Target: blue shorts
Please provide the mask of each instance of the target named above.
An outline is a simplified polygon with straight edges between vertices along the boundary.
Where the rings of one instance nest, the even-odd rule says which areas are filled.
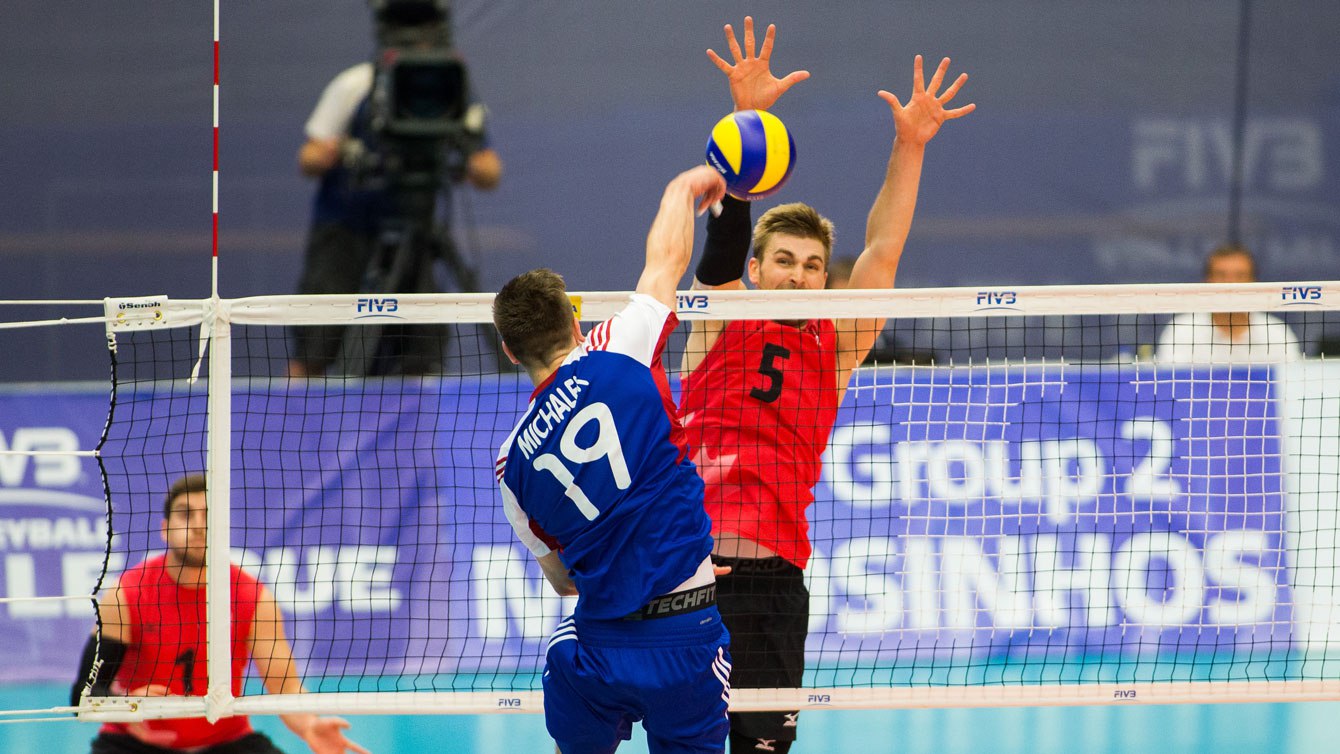
[[[656,620],[627,622],[613,621],[583,622],[570,617],[560,622],[549,643],[543,680],[546,727],[563,754],[591,754],[613,752],[621,741],[630,739],[633,722],[642,721],[651,754],[675,752],[724,752],[729,726],[727,715],[730,670],[729,637],[715,606],[685,614]]]

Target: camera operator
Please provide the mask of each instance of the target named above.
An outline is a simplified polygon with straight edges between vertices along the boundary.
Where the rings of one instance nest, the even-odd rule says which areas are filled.
[[[305,126],[307,139],[297,154],[301,173],[319,180],[299,289],[302,294],[374,292],[400,293],[439,292],[433,267],[439,257],[452,264],[459,286],[473,288],[473,273],[456,256],[446,229],[437,227],[439,194],[449,194],[452,183],[464,182],[483,191],[497,187],[503,167],[497,152],[488,147],[483,128],[484,108],[470,98],[463,65],[452,49],[445,0],[372,0],[379,46],[377,61],[357,64],[340,73],[326,87]],[[372,339],[377,358],[392,364],[343,364],[343,372],[428,374],[441,373],[447,327],[421,324],[406,333],[404,328],[352,328],[369,332],[350,335],[343,326],[296,327],[289,376],[296,377],[323,375],[359,337]],[[417,52],[449,61],[455,80],[428,77],[409,82],[409,95],[403,94],[394,62],[411,58]],[[377,98],[417,97],[403,107],[429,113],[431,137],[401,137],[383,110],[402,108],[402,102],[378,103]],[[425,81],[440,90],[445,103],[435,101],[437,92],[423,92]],[[406,256],[390,272],[395,254]],[[432,119],[450,120],[438,129]]]

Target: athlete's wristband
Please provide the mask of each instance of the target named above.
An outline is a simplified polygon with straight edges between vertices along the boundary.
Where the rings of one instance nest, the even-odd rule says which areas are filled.
[[[709,213],[703,252],[695,271],[695,279],[704,285],[717,286],[741,279],[750,248],[752,229],[749,203],[727,196],[722,199],[722,210],[719,216]]]

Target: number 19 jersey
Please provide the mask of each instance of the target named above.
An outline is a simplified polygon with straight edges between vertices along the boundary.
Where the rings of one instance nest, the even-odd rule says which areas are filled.
[[[614,317],[596,326],[548,380],[535,389],[529,406],[501,448],[495,469],[506,515],[521,540],[537,558],[557,550],[580,593],[575,615],[587,620],[617,619],[629,614],[692,577],[711,550],[710,522],[704,509],[704,487],[689,454],[662,362],[666,340],[679,322],[673,311],[652,297],[635,293],[629,305]]]

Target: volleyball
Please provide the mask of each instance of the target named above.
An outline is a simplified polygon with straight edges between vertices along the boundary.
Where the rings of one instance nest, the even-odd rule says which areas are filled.
[[[785,125],[775,116],[765,111],[746,110],[733,113],[719,120],[712,130],[706,149],[707,163],[721,173],[726,181],[728,193],[735,198],[748,201],[767,197],[779,190],[788,179],[795,164],[796,152],[794,141]]]

